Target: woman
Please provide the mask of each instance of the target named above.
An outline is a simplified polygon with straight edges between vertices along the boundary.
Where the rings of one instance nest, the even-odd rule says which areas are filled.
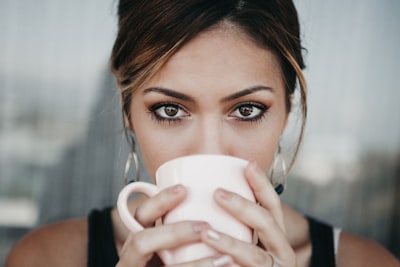
[[[219,251],[218,256],[184,264],[180,266],[398,266],[399,262],[379,245],[348,233],[336,231],[326,225],[305,217],[281,203],[278,194],[284,187],[284,180],[272,185],[265,174],[275,167],[273,162],[280,161],[280,140],[286,125],[297,80],[299,84],[302,118],[306,117],[306,88],[302,71],[304,67],[297,15],[294,5],[290,0],[272,1],[193,1],[121,0],[119,6],[119,30],[112,54],[111,65],[121,91],[124,120],[128,130],[133,133],[138,143],[145,166],[152,177],[160,164],[177,157],[193,154],[224,154],[246,159],[252,163],[246,168],[246,178],[260,205],[253,204],[234,194],[220,189],[215,192],[215,200],[223,208],[257,232],[259,242],[252,244],[244,243],[216,231],[204,222],[185,222],[168,225],[154,226],[155,221],[177,205],[185,198],[186,189],[179,185],[165,190],[151,198],[138,198],[130,202],[130,207],[137,220],[147,228],[133,235],[124,227],[116,209],[92,212],[89,219],[79,219],[48,226],[31,233],[18,244],[10,255],[7,266],[162,266],[156,251],[194,242],[203,242]],[[304,121],[296,147],[296,154],[303,133]]]

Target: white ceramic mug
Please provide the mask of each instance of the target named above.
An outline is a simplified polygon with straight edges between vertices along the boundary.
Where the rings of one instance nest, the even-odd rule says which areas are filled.
[[[118,210],[123,222],[131,231],[136,232],[143,230],[143,226],[138,223],[128,210],[128,199],[131,194],[141,192],[151,197],[166,188],[177,184],[181,184],[187,188],[188,192],[186,199],[164,217],[163,223],[168,224],[183,221],[205,221],[209,223],[213,229],[229,235],[243,241],[252,242],[252,230],[229,214],[216,204],[213,197],[214,192],[219,188],[223,188],[236,193],[254,202],[255,200],[253,193],[244,176],[244,171],[248,162],[242,159],[223,155],[192,155],[179,158],[166,162],[157,169],[156,174],[156,185],[144,182],[136,182],[126,185],[119,194],[118,203]],[[214,255],[215,251],[203,243],[196,243],[182,246],[174,249],[159,252],[160,257],[166,265],[176,264],[208,257]]]

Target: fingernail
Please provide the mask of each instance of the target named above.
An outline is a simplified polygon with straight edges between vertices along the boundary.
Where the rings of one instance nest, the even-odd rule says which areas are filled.
[[[213,240],[219,240],[220,238],[219,234],[216,232],[212,230],[207,230],[207,237],[208,237]]]
[[[194,222],[192,226],[195,233],[199,233],[201,232],[208,227],[208,224],[205,222]]]
[[[180,184],[178,184],[173,186],[169,188],[168,187],[168,192],[169,192],[173,194],[179,193],[182,189],[184,187]]]
[[[223,255],[225,256],[222,256],[218,258],[213,261],[213,265],[217,267],[225,266],[232,263],[233,262],[231,257],[227,255]]]
[[[221,198],[225,200],[230,200],[232,196],[232,194],[228,191],[224,189],[221,188],[217,190],[217,195]]]

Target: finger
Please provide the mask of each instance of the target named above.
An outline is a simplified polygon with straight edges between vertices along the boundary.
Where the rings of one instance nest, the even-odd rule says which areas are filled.
[[[224,234],[211,229],[207,229],[202,232],[202,241],[206,244],[218,251],[218,253],[227,255],[232,258],[234,262],[241,266],[272,266],[272,259],[269,253],[258,247],[249,243],[241,241]]]
[[[294,251],[290,248],[283,254],[279,258],[269,251],[266,251],[249,243],[241,241],[224,234],[211,229],[207,229],[202,232],[202,241],[222,254],[226,254],[232,258],[235,266],[274,266],[275,261],[280,266],[296,266],[296,257]]]
[[[260,205],[270,211],[275,219],[276,219],[281,228],[285,231],[283,214],[282,209],[281,201],[278,195],[270,182],[266,177],[265,173],[260,169],[256,162],[253,162],[247,166],[245,170],[245,175],[247,180],[249,184],[252,189],[255,196]]]
[[[222,189],[218,189],[215,193],[215,199],[218,204],[229,213],[243,223],[256,231],[260,240],[266,249],[275,257],[280,259],[291,255],[287,255],[286,251],[292,252],[292,248],[288,242],[285,233],[274,217],[274,215],[268,210],[232,192]]]
[[[177,206],[185,197],[187,192],[184,186],[178,184],[170,187],[160,192],[159,193],[143,202],[135,211],[135,217],[137,221],[145,227],[152,226],[156,220],[166,214],[170,210]]]
[[[120,258],[121,266],[144,266],[151,258],[154,252],[172,248],[186,244],[200,241],[202,231],[210,227],[206,222],[189,222],[187,221],[174,224],[168,224],[145,229],[136,233],[131,233],[128,237],[124,244]]]

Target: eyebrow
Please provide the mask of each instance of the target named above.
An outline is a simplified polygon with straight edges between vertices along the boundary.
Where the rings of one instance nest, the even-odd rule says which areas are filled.
[[[259,86],[255,86],[248,88],[242,90],[233,94],[223,98],[221,101],[222,102],[226,102],[231,101],[244,96],[252,94],[259,91],[264,91],[274,92],[274,89],[272,88],[271,87],[258,85]]]
[[[164,95],[176,98],[187,101],[191,102],[195,102],[194,98],[191,97],[182,93],[172,90],[164,88],[158,87],[151,87],[149,88],[148,88],[143,91],[143,95],[153,92],[164,94]]]
[[[148,88],[143,91],[143,95],[153,92],[162,94],[179,99],[186,101],[193,102],[196,100],[192,97],[187,95],[170,89],[159,87],[151,87],[149,88]],[[247,95],[252,94],[259,91],[265,91],[274,92],[273,88],[267,86],[263,86],[259,85],[260,86],[255,86],[248,88],[242,90],[233,94],[223,98],[220,102],[228,102]]]

